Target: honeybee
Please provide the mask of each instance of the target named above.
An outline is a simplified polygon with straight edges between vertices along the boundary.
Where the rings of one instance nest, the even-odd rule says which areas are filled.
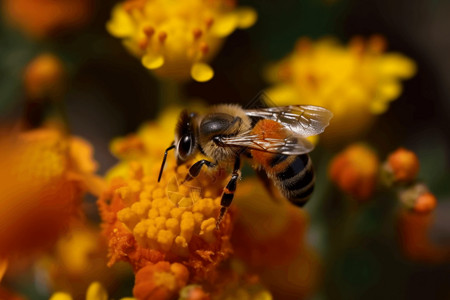
[[[314,189],[315,177],[311,160],[308,154],[315,147],[305,138],[323,132],[333,115],[329,110],[321,107],[309,105],[296,105],[250,109],[243,109],[240,105],[230,104],[212,106],[206,114],[200,115],[194,112],[189,113],[185,110],[180,115],[176,128],[174,141],[165,151],[158,179],[160,181],[168,152],[174,148],[178,166],[185,163],[195,157],[199,152],[208,158],[200,160],[191,165],[184,182],[189,181],[198,176],[203,166],[214,168],[218,166],[232,166],[231,178],[224,189],[221,200],[221,209],[216,223],[218,227],[233,199],[238,180],[241,176],[241,157],[246,157],[252,160],[253,166],[264,179],[271,180],[276,188],[293,204],[301,207],[308,201]]]

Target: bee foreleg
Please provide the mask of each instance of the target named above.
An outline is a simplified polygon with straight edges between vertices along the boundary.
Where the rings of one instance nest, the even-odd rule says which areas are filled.
[[[241,175],[240,168],[240,158],[241,157],[237,156],[235,162],[233,170],[232,175],[227,185],[224,189],[221,200],[221,207],[220,212],[218,218],[216,222],[216,229],[219,229],[219,226],[228,208],[231,204],[234,197],[234,194],[236,190],[237,184],[237,182]]]
[[[216,166],[216,164],[211,162],[204,159],[199,161],[198,161],[192,165],[189,169],[188,173],[182,183],[189,181],[193,179],[198,176],[203,165],[205,165],[209,168],[212,168]]]

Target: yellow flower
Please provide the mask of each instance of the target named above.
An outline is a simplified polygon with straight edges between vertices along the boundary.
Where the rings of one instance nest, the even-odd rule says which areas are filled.
[[[149,166],[160,165],[165,150],[174,139],[174,127],[178,119],[183,107],[173,106],[165,109],[160,115],[156,121],[150,121],[142,125],[136,133],[132,133],[124,137],[115,138],[111,143],[111,152],[121,161],[107,173],[106,178],[110,180],[116,177],[129,178],[129,163],[133,161],[137,161],[141,162],[144,172],[149,173],[154,170],[149,170]],[[190,109],[200,112],[204,110],[203,106],[194,104],[190,104]]]
[[[58,236],[65,231],[72,220],[80,215],[82,196],[92,184],[87,181],[98,179],[92,173],[96,166],[92,159],[90,151],[70,151],[74,148],[90,147],[87,143],[79,139],[74,140],[57,130],[43,128],[20,133],[15,135],[9,134],[0,136],[0,154],[2,158],[0,170],[0,193],[2,197],[0,201],[0,256],[16,255],[35,250],[47,246],[55,241]],[[92,187],[98,187],[97,191],[102,188],[96,182]]]
[[[180,184],[187,174],[187,166],[181,166],[176,168],[174,159],[171,155],[167,161],[167,166],[160,183],[156,182],[160,166],[160,162],[147,167],[151,172],[145,172],[141,162],[128,162],[129,175],[126,179],[120,178],[113,179],[109,190],[102,195],[98,202],[103,222],[104,232],[109,241],[110,265],[118,260],[130,261],[136,271],[149,263],[154,263],[162,260],[175,261],[181,261],[190,268],[193,278],[198,276],[204,279],[217,265],[221,261],[229,256],[231,250],[228,241],[229,235],[231,230],[230,217],[233,213],[228,213],[222,223],[219,231],[215,230],[216,218],[220,209],[220,198],[224,184],[223,179],[216,178],[215,184],[211,186],[212,177],[206,172],[188,184]]]
[[[113,10],[111,19],[107,24],[107,29],[113,36],[123,39],[124,46],[132,53],[141,59],[143,65],[147,68],[153,70],[158,76],[181,80],[191,77],[197,81],[203,82],[211,79],[215,73],[207,63],[219,50],[224,38],[229,35],[237,28],[246,28],[252,26],[256,20],[257,16],[255,11],[249,8],[236,8],[233,1],[220,0],[216,1],[194,0],[177,1],[163,0],[129,0],[117,5]]]
[[[220,199],[225,181],[222,175],[205,172],[189,183],[181,184],[187,173],[187,164],[176,168],[174,156],[169,155],[161,182],[156,182],[164,150],[173,140],[173,132],[180,109],[173,108],[165,112],[158,121],[145,124],[138,133],[122,139],[115,140],[112,144],[113,152],[122,159],[118,167],[113,168],[108,176],[111,187],[100,197],[98,202],[103,222],[104,233],[109,241],[110,265],[119,260],[129,261],[136,271],[149,264],[161,261],[180,262],[188,268],[192,279],[204,279],[215,271],[216,266],[231,254],[231,249],[228,241],[231,230],[232,209],[221,224],[220,231],[215,230],[216,221],[220,208]],[[159,143],[154,143],[156,137]]]
[[[108,300],[108,294],[106,290],[102,285],[102,284],[96,281],[91,283],[86,292],[86,296],[85,299],[88,300]],[[56,292],[51,296],[49,300],[73,300],[73,298],[71,294],[64,292]],[[135,300],[137,299],[131,297],[128,297],[124,298],[119,299],[121,300]]]
[[[322,106],[332,111],[335,116],[325,133],[325,138],[337,140],[343,137],[352,137],[360,134],[370,126],[375,116],[386,111],[391,101],[395,99],[401,94],[402,88],[400,81],[411,77],[417,71],[414,62],[410,59],[398,53],[384,53],[385,40],[377,35],[365,42],[360,38],[354,38],[347,46],[343,46],[331,39],[323,39],[316,42],[312,42],[305,38],[299,40],[295,50],[283,60],[269,70],[268,78],[276,84],[266,92],[276,104],[282,105],[291,104],[308,104]]]
[[[137,133],[133,133],[125,137],[120,137],[113,140],[111,144],[111,152],[118,158],[125,161],[138,160],[150,158],[160,161],[165,150],[174,138],[174,127],[183,108],[181,107],[167,107],[161,114],[156,121],[150,121],[142,125],[139,129]],[[154,141],[157,139],[157,143]]]
[[[110,269],[107,265],[107,245],[102,237],[99,229],[87,224],[79,224],[73,228],[64,236],[58,240],[51,255],[48,255],[38,263],[43,269],[48,270],[51,286],[56,290],[61,290],[71,294],[76,299],[84,298],[85,291],[90,283],[97,280],[103,282],[108,289],[118,283],[119,276],[126,271],[116,267]]]

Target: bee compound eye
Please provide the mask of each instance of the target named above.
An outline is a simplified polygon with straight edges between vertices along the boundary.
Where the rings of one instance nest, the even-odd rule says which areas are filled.
[[[181,158],[186,158],[191,151],[192,145],[192,137],[189,135],[184,135],[180,140],[178,147],[178,152]]]

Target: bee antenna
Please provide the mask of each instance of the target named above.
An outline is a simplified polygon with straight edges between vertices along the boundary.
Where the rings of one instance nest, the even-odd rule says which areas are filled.
[[[173,149],[174,148],[175,148],[174,142],[172,142],[172,143],[165,151],[164,156],[161,167],[158,178],[158,181],[159,183],[163,172],[163,170],[166,160],[168,152],[169,151]]]

